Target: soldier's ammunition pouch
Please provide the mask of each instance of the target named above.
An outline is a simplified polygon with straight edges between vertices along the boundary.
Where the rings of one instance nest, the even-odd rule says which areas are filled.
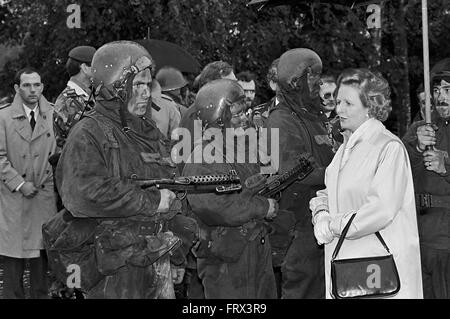
[[[150,265],[171,251],[178,248],[182,241],[170,232],[161,232],[163,224],[145,220],[128,218],[112,220],[89,218],[74,218],[65,208],[43,225],[44,248],[46,248],[49,260],[49,267],[59,281],[65,284],[71,274],[68,270],[70,265],[75,265],[79,267],[81,284],[79,288],[87,292],[106,276],[113,274],[121,268],[128,265],[143,267]]]
[[[249,242],[253,241],[259,236],[263,236],[267,233],[264,224],[251,222],[239,227],[216,227],[209,231],[206,239],[202,239],[199,244],[193,252],[197,258],[206,258],[208,263],[214,264],[223,263],[233,263],[238,261],[242,255]]]
[[[67,284],[68,278],[75,270],[69,267],[79,267],[80,283],[80,287],[71,287],[74,288],[80,288],[85,291],[89,290],[99,282],[104,276],[98,271],[97,266],[94,243],[94,235],[97,225],[97,221],[93,219],[75,218],[64,208],[42,226],[44,246],[47,252],[49,265],[50,270],[61,283]]]
[[[199,228],[197,223],[195,219],[181,214],[176,214],[172,219],[168,221],[168,228],[178,237],[182,240],[182,244],[179,249],[173,250],[171,253],[171,263],[178,266],[185,266],[187,263],[187,256],[189,252],[192,247],[198,240]]]
[[[139,267],[145,267],[150,265],[171,251],[179,247],[181,240],[169,232],[159,232],[157,223],[130,220],[129,219],[118,221],[104,222],[97,227],[95,238],[95,247],[98,266],[99,271],[105,275],[109,275],[113,274],[120,268],[129,264]]]

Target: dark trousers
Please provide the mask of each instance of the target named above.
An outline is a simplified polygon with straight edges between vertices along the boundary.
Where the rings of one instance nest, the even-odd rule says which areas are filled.
[[[247,245],[237,261],[230,263],[213,264],[208,258],[198,258],[198,273],[204,288],[205,299],[276,299],[276,285],[272,267],[271,250],[268,236],[258,235],[253,241],[249,241]]]
[[[289,248],[281,268],[282,274],[282,281],[281,285],[282,295],[282,299],[325,299],[325,286],[324,253],[323,248],[318,246],[314,237],[312,227],[306,229],[296,230],[296,235]]]
[[[25,295],[23,283],[23,278],[26,259],[3,256],[3,263],[4,273],[3,277],[4,285],[3,293],[4,299],[24,299]],[[48,298],[47,267],[47,258],[44,250],[41,250],[40,257],[28,259],[30,267],[30,295],[32,299],[44,299]]]
[[[450,299],[450,252],[447,250],[441,250],[432,248],[425,245],[421,245],[422,273],[424,296],[425,299]]]
[[[186,269],[186,280],[188,280],[188,285],[186,294],[188,299],[205,299],[204,290],[201,279],[198,276],[197,269]]]
[[[282,293],[282,274],[281,267],[273,267],[277,291],[277,298],[280,299],[281,299]]]

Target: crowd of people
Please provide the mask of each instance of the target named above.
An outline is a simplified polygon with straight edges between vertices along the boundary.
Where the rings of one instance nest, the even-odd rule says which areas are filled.
[[[150,53],[136,42],[116,41],[99,47],[77,46],[69,52],[66,67],[70,80],[53,105],[42,96],[44,86],[38,70],[27,67],[18,71],[14,83],[15,99],[0,108],[0,254],[3,260],[4,298],[24,298],[23,275],[27,259],[30,267],[30,293],[32,298],[90,298],[289,299],[334,298],[331,271],[332,254],[343,232],[346,240],[339,252],[340,259],[385,255],[384,246],[388,246],[398,270],[400,289],[392,298],[450,298],[450,136],[450,59],[439,62],[431,71],[433,121],[430,125],[418,116],[404,137],[398,138],[383,126],[392,109],[389,84],[381,74],[365,69],[347,69],[337,76],[324,72],[320,56],[310,49],[298,48],[286,51],[268,67],[266,82],[274,97],[262,104],[254,103],[258,85],[255,74],[247,70],[237,73],[228,62],[216,61],[207,64],[193,82],[173,66],[156,67]],[[211,191],[178,193],[163,187],[141,187],[136,181],[151,179],[174,179],[185,176],[226,176],[231,172],[238,174],[241,186],[228,192]],[[263,196],[257,191],[259,187],[296,167],[299,155],[309,155],[314,169],[306,177],[297,179],[274,198]],[[252,152],[251,141],[234,153],[235,141],[251,129],[260,134],[264,129],[277,132],[276,139],[268,138],[268,144],[277,143],[277,153],[267,146],[257,162],[239,161],[239,156]],[[173,145],[180,141],[180,128],[190,133],[190,153],[182,163],[173,161]],[[418,91],[423,118],[425,104],[422,86]],[[192,159],[197,151],[204,155],[200,162]],[[200,123],[202,135],[196,134],[196,123]]]

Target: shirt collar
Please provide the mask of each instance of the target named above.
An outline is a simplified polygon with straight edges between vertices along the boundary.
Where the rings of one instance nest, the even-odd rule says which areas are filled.
[[[36,119],[37,114],[38,110],[38,105],[37,103],[35,107],[33,108],[35,109],[31,109],[24,104],[23,103],[23,107],[26,115],[29,120],[31,119],[31,114],[30,116],[31,111],[34,111],[34,118]]]
[[[77,80],[72,79],[68,81],[67,86],[68,86],[72,89],[74,89],[77,95],[82,96],[88,98],[89,96],[89,95]]]

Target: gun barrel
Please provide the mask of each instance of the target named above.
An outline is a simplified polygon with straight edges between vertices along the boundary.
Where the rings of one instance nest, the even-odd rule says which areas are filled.
[[[240,179],[238,174],[233,170],[228,174],[207,175],[185,176],[172,178],[152,179],[142,179],[132,178],[133,181],[142,188],[155,187],[159,189],[167,188],[175,191],[190,190],[196,191],[200,189],[205,190],[223,190],[218,186],[233,185],[240,185]],[[230,190],[235,189],[231,186]]]

